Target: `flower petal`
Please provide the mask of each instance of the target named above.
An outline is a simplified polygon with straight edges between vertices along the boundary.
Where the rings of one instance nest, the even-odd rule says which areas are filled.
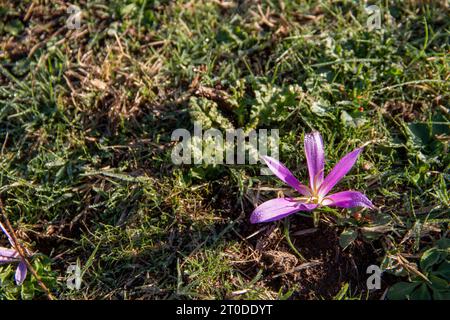
[[[21,262],[20,262],[16,270],[15,276],[15,280],[17,285],[21,285],[25,279],[27,274],[27,266],[25,262],[23,261]]]
[[[344,208],[361,207],[374,208],[374,206],[370,200],[363,194],[359,192],[355,191],[342,191],[344,192],[339,192],[328,196],[322,201],[322,205],[340,207]]]
[[[17,250],[6,248],[0,247],[0,264],[2,264],[14,262],[18,261],[20,258],[19,254],[15,251]]]
[[[265,202],[258,206],[253,212],[250,219],[251,223],[255,223],[268,222],[278,220],[289,215],[299,211],[309,211],[315,209],[317,206],[317,204],[308,204],[295,200],[291,198],[276,198]]]
[[[12,258],[19,258],[20,256],[15,249],[6,248],[2,247],[0,247],[0,259],[1,257]]]
[[[324,168],[325,160],[323,142],[322,138],[319,132],[315,131],[305,135],[304,142],[305,153],[307,161],[310,180],[310,186],[312,190],[317,190],[321,184],[323,180],[324,176]]]
[[[0,228],[7,237],[11,245],[14,247],[14,242],[12,238],[9,234],[6,229],[0,221]]]
[[[301,184],[297,179],[282,163],[275,159],[271,157],[267,156],[260,157],[265,161],[268,167],[277,177],[290,186],[296,190],[301,194],[305,196],[309,196],[310,194],[309,188]]]
[[[328,175],[327,175],[319,189],[319,193],[321,196],[325,196],[350,170],[356,161],[363,148],[359,148],[344,156],[335,166]]]

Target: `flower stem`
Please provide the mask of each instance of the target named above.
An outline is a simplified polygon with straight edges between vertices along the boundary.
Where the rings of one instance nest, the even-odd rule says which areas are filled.
[[[313,223],[315,228],[317,228],[319,226],[320,218],[320,212],[318,211],[314,211],[313,214]]]
[[[289,229],[290,226],[289,217],[288,217],[284,219],[284,235],[286,239],[288,244],[295,253],[297,254],[301,261],[307,261],[303,256],[297,249],[292,242],[290,238]]]

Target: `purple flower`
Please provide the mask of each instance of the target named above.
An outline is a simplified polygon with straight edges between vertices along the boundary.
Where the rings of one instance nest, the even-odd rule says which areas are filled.
[[[17,285],[21,285],[25,279],[27,274],[27,267],[26,263],[19,254],[15,248],[14,242],[4,226],[0,222],[0,227],[7,237],[9,241],[13,248],[12,249],[0,247],[0,265],[2,264],[19,262],[15,275],[15,280]]]
[[[345,155],[335,166],[328,175],[324,178],[324,170],[325,158],[322,138],[319,132],[314,132],[305,136],[304,145],[308,167],[310,186],[306,186],[300,183],[294,175],[281,163],[275,159],[268,156],[261,157],[266,163],[268,167],[277,177],[300,193],[304,197],[288,198],[278,198],[267,201],[258,206],[253,212],[250,219],[251,223],[255,223],[268,222],[278,220],[299,211],[311,211],[321,206],[332,206],[346,208],[350,208],[359,206],[363,207],[374,208],[372,202],[362,193],[355,191],[344,191],[332,194],[328,194],[332,189],[350,170],[356,161],[363,148],[359,148]]]

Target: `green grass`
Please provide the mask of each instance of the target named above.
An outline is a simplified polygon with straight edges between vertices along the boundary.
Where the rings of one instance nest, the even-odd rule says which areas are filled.
[[[376,212],[363,212],[363,219],[355,219],[351,210],[320,209],[319,233],[328,228],[337,238],[343,230],[357,232],[358,238],[346,249],[334,248],[344,255],[352,251],[368,264],[388,264],[401,255],[411,264],[410,269],[384,277],[383,289],[402,281],[415,280],[421,255],[448,235],[449,211],[449,121],[450,29],[446,1],[374,1],[395,19],[391,24],[383,15],[381,30],[367,31],[364,5],[349,1],[263,1],[261,7],[267,18],[261,18],[257,4],[248,0],[229,9],[212,1],[97,1],[78,4],[84,12],[80,30],[65,29],[66,8],[60,4],[34,5],[29,0],[0,6],[0,194],[9,218],[24,245],[37,254],[31,259],[42,280],[59,299],[258,299],[358,297],[379,298],[381,291],[366,293],[362,279],[358,284],[346,279],[316,292],[323,278],[313,267],[308,275],[299,271],[273,279],[280,271],[264,261],[264,250],[296,257],[296,249],[309,260],[317,258],[295,233],[309,227],[297,216],[289,217],[291,246],[284,235],[284,221],[251,227],[249,220],[257,187],[285,187],[276,178],[259,176],[259,165],[219,166],[172,165],[171,132],[178,128],[192,129],[194,120],[201,122],[204,128],[278,128],[281,136],[280,159],[306,184],[307,178],[302,136],[315,129],[322,133],[326,148],[326,173],[347,152],[368,143],[359,161],[337,188],[363,190],[378,208]],[[46,297],[31,274],[21,288],[13,284],[14,266],[0,266],[0,299]],[[65,270],[79,259],[83,272],[83,285],[78,292],[67,289]],[[199,85],[226,91],[232,111],[195,91]],[[263,197],[275,197],[275,192],[259,191]],[[262,250],[257,246],[268,239]]]

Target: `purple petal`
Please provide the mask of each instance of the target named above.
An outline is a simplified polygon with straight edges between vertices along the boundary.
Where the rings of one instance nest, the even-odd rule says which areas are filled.
[[[0,265],[14,263],[18,261],[17,259],[6,258],[4,257],[0,257]]]
[[[15,276],[15,280],[17,285],[21,285],[25,279],[27,274],[27,266],[25,262],[23,261],[21,262],[20,262],[16,270]]]
[[[307,161],[310,180],[310,186],[313,190],[317,190],[321,184],[323,180],[324,176],[324,166],[325,160],[323,142],[322,138],[319,132],[315,131],[305,135],[304,142],[305,153]]]
[[[325,179],[319,189],[319,195],[325,196],[350,170],[356,161],[359,155],[363,149],[359,148],[344,156],[335,166]]]
[[[370,200],[363,194],[359,192],[355,191],[342,191],[344,192],[339,192],[328,196],[322,201],[322,205],[331,206],[335,206],[344,208],[361,207],[374,208],[374,206]]]
[[[265,161],[268,167],[277,177],[290,186],[296,190],[302,195],[309,196],[310,194],[309,188],[301,184],[297,179],[282,163],[275,159],[271,157],[267,156],[260,157]]]
[[[1,228],[3,232],[7,237],[11,245],[14,247],[14,242],[12,238],[9,234],[6,229],[0,221],[0,230]]]
[[[6,263],[13,262],[17,261],[20,257],[16,250],[7,248],[0,247],[0,264]]]
[[[258,206],[253,212],[250,219],[251,223],[255,223],[268,222],[278,220],[289,215],[299,211],[310,211],[316,208],[318,204],[308,204],[300,202],[291,198],[276,198],[265,202]]]

